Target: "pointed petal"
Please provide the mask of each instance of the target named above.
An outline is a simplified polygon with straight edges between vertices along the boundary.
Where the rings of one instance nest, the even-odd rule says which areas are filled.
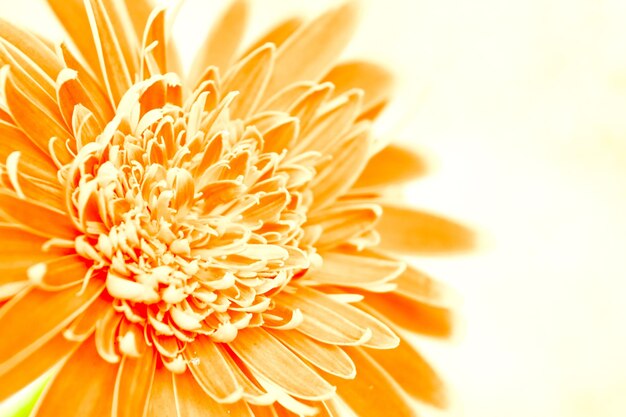
[[[373,187],[390,184],[405,183],[417,178],[423,175],[427,169],[425,161],[419,156],[409,149],[394,145],[389,145],[372,157],[354,185],[355,188],[368,187]]]
[[[271,381],[279,386],[287,393],[299,398],[318,400],[327,398],[334,392],[334,388],[271,335],[261,328],[249,328],[239,332],[238,336],[229,344],[232,349],[253,372]]]
[[[137,38],[141,39],[148,21],[150,15],[154,8],[154,2],[151,0],[124,0],[128,15],[129,15]]]
[[[87,16],[89,20],[90,29],[88,33],[92,33],[98,56],[99,67],[103,75],[108,94],[112,103],[118,104],[121,98],[133,83],[132,76],[134,67],[132,61],[127,61],[125,54],[123,33],[116,32],[115,21],[115,15],[111,16],[109,12],[99,0],[84,0]]]
[[[322,207],[330,205],[339,197],[349,190],[354,182],[367,164],[371,143],[369,129],[360,129],[355,127],[354,131],[349,134],[347,138],[341,141],[339,145],[331,152],[332,158],[330,164],[318,173],[312,185],[312,190],[314,194],[314,201],[312,210],[317,210]]]
[[[303,132],[303,136],[297,146],[298,151],[304,149],[318,151],[324,153],[335,150],[338,138],[342,138],[355,121],[362,102],[362,93],[357,90],[353,90],[345,94],[334,100],[332,104],[329,104],[329,108],[324,109],[323,113],[316,117],[315,121],[307,131]],[[338,166],[341,162],[332,162]]]
[[[46,389],[32,415],[36,417],[57,417],[60,410],[72,410],[72,415],[81,416],[110,416],[118,365],[109,364],[98,355],[91,337],[71,356]]]
[[[225,93],[232,91],[239,91],[240,94],[230,107],[232,117],[244,119],[255,110],[262,96],[272,70],[275,50],[274,44],[267,44],[254,51],[243,59],[225,75],[222,87],[222,91]]]
[[[351,239],[359,236],[373,229],[382,211],[379,206],[371,204],[351,204],[343,206],[338,206],[331,209],[320,211],[309,217],[307,225],[321,226],[323,231],[316,245],[319,250],[331,249],[347,242]]]
[[[26,174],[50,181],[57,181],[56,174],[57,169],[47,152],[42,151],[40,147],[36,146],[19,128],[3,121],[0,121],[0,153],[0,161],[4,162],[10,154],[16,151],[20,152],[20,169]]]
[[[332,382],[337,385],[339,395],[352,409],[359,417],[378,417],[386,415],[391,415],[399,417],[414,417],[415,414],[404,395],[400,386],[386,373],[382,367],[375,362],[361,348],[346,348],[346,351],[354,361],[357,368],[357,377],[353,380],[345,380],[334,377],[329,377]]]
[[[64,120],[67,126],[72,126],[72,120],[75,107],[80,104],[88,109],[94,114],[96,114],[97,106],[91,99],[85,88],[78,79],[78,73],[73,70],[65,68],[60,72],[56,82],[57,88],[56,92],[58,105]],[[102,125],[106,121],[98,119],[98,123]]]
[[[370,110],[381,103],[389,100],[393,89],[393,76],[388,70],[381,66],[371,62],[363,61],[350,61],[339,64],[332,68],[330,72],[322,80],[332,82],[335,86],[335,94],[338,95],[355,88],[363,90],[365,94],[363,103],[362,112],[366,112]]]
[[[188,79],[191,86],[196,86],[205,70],[211,66],[215,66],[219,68],[221,73],[225,72],[232,62],[243,36],[247,21],[249,9],[248,0],[233,0],[210,31],[202,45],[192,65]]]
[[[15,122],[41,150],[47,154],[50,154],[49,142],[52,137],[58,138],[61,144],[54,149],[55,155],[62,163],[66,163],[70,162],[72,158],[65,146],[65,141],[72,138],[72,136],[61,123],[31,100],[25,93],[18,88],[10,76],[6,78],[5,87],[5,98],[11,114]]]
[[[51,79],[55,79],[62,67],[60,61],[50,49],[40,40],[33,34],[14,25],[0,18],[0,37],[12,44],[46,73]]]
[[[274,72],[266,92],[267,98],[285,86],[297,81],[306,80],[318,80],[347,45],[356,27],[358,10],[357,2],[350,1],[328,11],[302,26],[283,43],[278,50]]]
[[[157,363],[156,371],[155,372],[151,391],[149,399],[149,404],[147,416],[152,417],[182,417],[178,410],[173,383],[173,373],[163,367],[162,363]]]
[[[338,301],[319,291],[305,287],[298,287],[294,294],[284,295],[282,293],[276,296],[276,300],[284,303],[289,302],[290,307],[296,307],[301,310],[305,318],[303,324],[306,323],[310,316],[314,319],[318,319],[335,316],[336,323],[339,324],[339,317],[356,328],[369,330],[371,333],[371,338],[361,343],[363,346],[382,349],[389,349],[398,345],[400,339],[385,324],[358,308],[346,303]],[[306,333],[304,326],[299,326],[298,330]]]
[[[356,370],[352,361],[348,355],[339,347],[335,345],[325,344],[319,342],[295,330],[269,330],[270,333],[294,352],[320,369],[324,371],[342,378],[351,379],[356,375]]]
[[[100,69],[97,51],[92,36],[89,36],[91,29],[84,4],[83,0],[46,0],[53,11],[89,66],[93,71],[100,75]]]
[[[94,279],[79,293],[76,287],[52,293],[33,288],[27,290],[12,299],[0,308],[0,326],[3,330],[4,337],[0,339],[0,370],[21,361],[32,352],[51,339],[84,310],[97,298],[104,288],[104,283]]]
[[[63,332],[64,337],[69,340],[81,342],[87,339],[95,330],[97,323],[100,319],[108,314],[110,310],[113,310],[113,298],[104,293],[103,293],[83,312],[69,324]]]
[[[194,342],[188,345],[183,354],[188,363],[189,369],[200,386],[216,401],[223,403],[232,403],[240,400],[243,392],[242,387],[238,384],[231,365],[224,356],[228,354],[223,351],[221,347],[205,336],[198,336]]]
[[[465,251],[475,247],[473,232],[457,223],[435,215],[405,207],[383,204],[383,215],[376,229],[381,235],[381,248],[392,251],[410,254],[431,253],[441,253]]]
[[[113,399],[113,408],[112,415],[120,417],[141,417],[146,415],[148,407],[148,403],[154,375],[156,367],[157,355],[156,350],[149,346],[139,358],[123,357],[120,364],[115,384],[115,389]]]
[[[404,297],[417,300],[416,301],[441,307],[452,307],[455,303],[455,298],[451,289],[433,279],[424,273],[410,266],[393,282],[398,286],[393,292]]]
[[[60,43],[57,53],[61,56],[66,67],[77,72],[77,80],[84,88],[90,99],[95,105],[92,111],[101,121],[108,122],[114,117],[115,113],[112,106],[112,103],[104,90],[104,85],[95,79],[87,68],[85,68],[69,49],[65,43]],[[95,54],[95,46],[94,51]]]
[[[14,225],[0,224],[0,246],[2,249],[0,252],[0,284],[17,281],[21,281],[26,279],[26,272],[29,267],[38,262],[43,262],[58,258],[64,254],[58,251],[43,251],[42,248],[47,239],[32,234]]]
[[[0,378],[3,382],[0,386],[0,401],[14,394],[21,389],[49,370],[68,356],[79,344],[67,340],[60,333],[24,358],[23,362],[12,367],[3,368],[0,372]]]
[[[444,384],[437,374],[424,358],[406,340],[401,339],[400,345],[396,348],[392,350],[373,350],[367,351],[371,358],[384,368],[389,375],[401,386],[404,391],[416,398],[436,407],[444,408],[447,403],[447,398]]]
[[[369,307],[382,316],[399,326],[411,331],[435,337],[446,338],[451,336],[453,330],[454,320],[452,312],[447,308],[424,303],[392,293],[378,294],[368,293],[360,306],[365,309]]]
[[[287,19],[279,23],[270,29],[267,33],[256,40],[247,50],[243,55],[243,56],[247,55],[259,47],[267,43],[272,43],[277,47],[281,46],[303,23],[303,19],[296,16]]]
[[[321,252],[323,263],[319,268],[311,268],[304,277],[318,283],[335,285],[345,287],[366,288],[369,286],[375,286],[386,283],[398,277],[405,269],[405,264],[402,262],[378,258],[370,256],[354,251],[349,251],[345,249],[337,249],[333,251]]]
[[[28,268],[27,274],[30,282],[39,288],[49,291],[54,291],[66,289],[81,283],[86,277],[92,262],[88,261],[76,254],[70,255],[35,264]]]
[[[183,374],[174,376],[174,385],[178,408],[180,416],[191,417],[219,416],[240,417],[254,417],[246,403],[242,401],[234,404],[220,404],[207,395],[188,371]]]
[[[283,112],[292,108],[295,103],[301,100],[306,95],[310,94],[313,89],[317,87],[316,83],[309,81],[301,81],[303,82],[294,83],[280,90],[267,100],[264,100],[260,110],[269,111],[279,111]],[[326,84],[324,85],[328,86],[331,84]]]
[[[150,53],[151,57],[156,65],[155,71],[146,72],[145,64],[149,68],[146,62],[142,63],[142,68],[144,72],[144,79],[148,79],[150,75],[164,74],[167,73],[167,42],[165,27],[165,17],[166,7],[161,7],[153,10],[150,14],[142,36],[142,55],[146,53],[146,48],[155,42],[156,44]],[[131,1],[126,4],[134,3]]]
[[[61,238],[73,240],[78,234],[74,226],[65,214],[34,201],[26,200],[22,200],[8,191],[0,190],[0,213],[3,213],[10,218],[26,227],[31,233],[50,238]]]

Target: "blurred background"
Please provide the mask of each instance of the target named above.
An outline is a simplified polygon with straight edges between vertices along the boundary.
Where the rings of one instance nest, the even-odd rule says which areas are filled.
[[[429,161],[429,174],[407,187],[407,197],[417,206],[455,218],[475,228],[481,235],[481,250],[464,256],[413,259],[415,265],[450,284],[461,297],[458,333],[451,342],[414,339],[448,382],[453,396],[453,406],[446,415],[476,417],[623,417],[626,411],[626,237],[626,2],[619,0],[386,0],[363,0],[363,21],[346,57],[370,58],[389,66],[398,74],[397,98],[376,131],[414,147]],[[225,1],[186,0],[174,30],[188,59],[199,45],[216,11]],[[0,15],[60,40],[61,32],[41,0],[0,0]],[[328,0],[253,0],[255,20],[249,34],[253,35],[290,12],[315,13],[336,2]],[[432,410],[424,410],[423,415],[442,415]]]

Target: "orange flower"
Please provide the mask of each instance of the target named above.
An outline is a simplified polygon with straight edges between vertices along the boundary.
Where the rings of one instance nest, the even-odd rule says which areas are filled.
[[[389,99],[390,76],[382,67],[361,61],[331,66],[353,33],[357,5],[348,2],[306,23],[296,18],[281,23],[243,53],[238,53],[248,11],[246,1],[234,0],[208,36],[187,78],[179,74],[175,48],[165,30],[166,8],[151,9],[147,0],[138,1],[52,0],[48,1],[67,30],[80,56],[65,44],[57,46],[7,22],[0,22],[3,98],[0,153],[0,301],[0,398],[6,397],[61,362],[35,411],[36,416],[197,416],[338,415],[346,403],[358,416],[413,415],[406,394],[437,406],[445,403],[440,380],[418,353],[399,334],[397,327],[437,336],[449,334],[450,318],[440,285],[394,256],[394,252],[412,253],[466,249],[472,234],[448,220],[384,202],[385,187],[413,177],[420,171],[419,160],[406,150],[371,139],[370,124]]]

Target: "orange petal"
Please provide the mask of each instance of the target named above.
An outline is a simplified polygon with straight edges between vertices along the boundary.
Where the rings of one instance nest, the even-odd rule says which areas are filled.
[[[269,111],[286,111],[293,107],[294,103],[295,103],[302,99],[305,95],[310,93],[317,85],[316,83],[309,81],[301,81],[303,82],[293,83],[279,91],[268,100],[263,103],[260,110]]]
[[[356,374],[356,370],[353,363],[348,355],[339,347],[335,345],[325,344],[319,342],[295,330],[268,330],[272,335],[297,354],[320,369],[331,374],[348,379],[354,378]]]
[[[178,410],[173,383],[173,373],[168,370],[159,362],[157,365],[153,380],[152,388],[150,393],[147,417],[160,417],[164,416],[171,417],[182,417]]]
[[[332,382],[337,385],[339,395],[359,417],[378,417],[388,415],[396,417],[413,417],[415,414],[404,395],[400,386],[386,373],[384,369],[369,357],[362,348],[346,348],[347,352],[354,361],[357,368],[357,377],[353,380],[345,380],[334,377],[329,377]]]
[[[247,0],[233,0],[216,23],[211,29],[199,50],[190,70],[188,79],[191,86],[196,86],[205,70],[211,66],[217,66],[223,74],[226,71],[232,62],[243,36],[247,21],[249,9]]]
[[[61,238],[70,240],[74,240],[78,233],[73,225],[66,215],[59,211],[34,201],[21,199],[7,191],[0,190],[0,212],[4,213],[10,218],[26,227],[31,233],[50,238]]]
[[[81,34],[92,33],[98,56],[99,67],[103,75],[107,91],[112,103],[118,104],[121,98],[134,82],[131,75],[135,73],[134,57],[130,56],[132,50],[128,50],[127,38],[117,14],[112,14],[99,0],[85,0],[85,7],[89,21],[90,31]]]
[[[385,349],[394,348],[399,342],[398,337],[383,323],[369,314],[351,305],[344,302],[337,301],[330,296],[314,289],[305,287],[298,287],[295,293],[291,294],[280,294],[276,296],[276,302],[287,303],[291,307],[299,308],[302,312],[305,318],[303,324],[297,328],[304,333],[306,333],[306,329],[304,325],[309,319],[318,320],[335,316],[335,328],[339,330],[341,325],[340,319],[349,323],[356,328],[368,330],[372,336],[368,339],[360,342],[364,346]],[[333,326],[332,322],[327,324]]]
[[[307,225],[315,226],[319,226],[324,230],[316,245],[319,250],[331,249],[347,242],[373,229],[380,215],[382,214],[379,206],[372,204],[346,204],[321,211],[309,217]]]
[[[392,350],[373,350],[367,351],[371,358],[384,368],[389,375],[401,386],[403,390],[414,397],[434,406],[442,408],[446,406],[447,400],[444,383],[433,369],[423,357],[405,340],[401,338],[400,345]]]
[[[354,185],[355,188],[370,187],[408,182],[423,175],[427,169],[425,161],[412,151],[406,148],[394,145],[390,145],[371,157],[367,165]]]
[[[452,313],[449,309],[421,302],[392,293],[378,294],[368,293],[361,305],[365,309],[370,306],[382,316],[399,326],[411,331],[435,337],[440,337],[445,338],[451,336],[453,329],[453,317]]]
[[[49,77],[28,57],[24,55],[18,48],[5,41],[0,41],[0,61],[10,66],[12,75],[18,84],[27,94],[30,99],[49,114],[62,123],[54,98],[55,94],[54,80]]]
[[[133,27],[135,30],[135,34],[138,39],[142,37],[151,13],[154,9],[154,2],[151,0],[123,0],[132,23]]]
[[[66,412],[62,415],[73,416],[110,416],[112,411],[112,402],[118,366],[109,364],[98,355],[91,337],[72,355],[50,383],[41,398],[32,415],[36,417],[57,417],[62,409]]]
[[[452,291],[441,283],[433,279],[424,273],[410,266],[393,282],[398,286],[393,292],[407,298],[414,299],[419,302],[444,307],[451,306],[454,304]]]
[[[272,43],[277,47],[281,46],[302,24],[303,20],[299,17],[291,17],[279,23],[270,29],[267,33],[256,40],[247,50],[243,55],[243,56],[247,55],[259,47],[267,43]]]
[[[312,190],[314,194],[314,201],[312,210],[318,210],[333,203],[339,197],[349,190],[367,163],[371,145],[370,133],[366,127],[355,127],[353,131],[344,139],[342,139],[330,153],[332,159],[328,165],[317,174],[312,185]]]
[[[69,49],[65,43],[61,43],[58,49],[59,53],[63,60],[66,67],[77,72],[77,79],[84,88],[93,103],[95,103],[95,108],[91,109],[98,116],[101,121],[108,122],[113,118],[115,113],[110,100],[103,89],[103,85],[93,77],[89,70],[85,68]]]
[[[345,134],[352,125],[355,120],[361,106],[362,98],[362,93],[356,89],[336,99],[318,116],[307,131],[304,131],[302,137],[296,146],[298,150],[304,149],[318,151],[325,153],[329,151],[334,151],[337,144],[337,140]]]
[[[362,112],[366,112],[383,102],[387,101],[390,97],[393,87],[393,76],[387,69],[374,63],[365,61],[351,61],[339,64],[332,68],[330,72],[322,80],[332,82],[335,86],[335,94],[339,95],[354,88],[361,89],[365,92],[363,103]]]
[[[63,333],[66,339],[81,342],[91,335],[95,330],[97,322],[103,317],[110,313],[108,312],[113,309],[113,299],[105,293],[103,293],[83,312],[69,324]]]
[[[274,406],[257,406],[251,405],[250,407],[255,417],[279,417]]]
[[[232,91],[239,91],[240,94],[230,107],[232,117],[245,119],[248,115],[254,111],[260,100],[272,70],[273,66],[275,47],[271,44],[267,44],[257,49],[243,59],[225,75],[222,87],[222,91],[225,93]]]
[[[295,142],[299,134],[299,121],[297,118],[287,117],[278,122],[264,132],[263,133],[263,137],[265,142],[263,152],[275,152],[280,154],[285,149],[290,149]]]
[[[4,138],[0,142],[0,161],[4,162],[10,154],[16,151],[20,152],[20,168],[25,174],[52,181],[57,181],[56,174],[57,169],[47,153],[43,151],[38,147],[18,128],[0,120],[0,137]]]
[[[92,263],[77,255],[74,254],[58,258],[35,264],[28,268],[27,274],[30,281],[39,288],[49,291],[54,291],[66,289],[79,284],[85,279]]]
[[[35,263],[49,261],[63,255],[63,253],[58,251],[43,251],[42,248],[47,239],[32,234],[14,225],[0,224],[0,246],[2,249],[0,252],[0,284],[11,282],[26,280],[26,270]]]
[[[344,249],[337,249],[333,251],[319,252],[323,259],[322,265],[318,268],[313,268],[309,270],[305,276],[305,279],[313,281],[317,283],[359,288],[375,287],[388,282],[398,277],[405,269],[405,264],[402,262],[368,256],[362,253],[354,251],[348,251]]]
[[[358,10],[358,2],[350,1],[328,11],[302,26],[289,37],[279,48],[276,59],[275,69],[266,92],[267,98],[285,86],[300,80],[318,80],[343,50],[352,36],[356,26]]]
[[[77,343],[67,340],[60,333],[37,349],[32,352],[28,357],[24,359],[23,366],[21,364],[8,368],[4,368],[0,373],[0,378],[3,382],[0,386],[0,401],[12,395],[30,383],[60,362],[70,354],[78,345]]]
[[[120,363],[115,384],[115,389],[113,399],[113,408],[112,415],[120,417],[129,417],[144,416],[147,412],[151,388],[156,366],[157,356],[157,351],[149,346],[138,359],[125,356]]]
[[[435,215],[405,207],[383,204],[383,214],[376,229],[381,235],[380,247],[387,250],[409,254],[432,253],[430,254],[464,251],[471,249],[474,245],[474,236],[473,232],[457,223]]]
[[[9,367],[24,360],[28,355],[55,336],[68,324],[83,311],[97,298],[104,288],[104,283],[94,279],[79,293],[77,287],[52,293],[34,288],[25,291],[8,302],[0,308],[0,326],[3,330],[5,337],[0,339],[0,370]]]
[[[213,399],[221,403],[232,403],[240,400],[243,392],[242,387],[238,384],[231,365],[226,358],[227,353],[222,350],[218,345],[205,336],[198,336],[194,342],[188,345],[183,354],[188,363],[189,369],[198,383]]]
[[[63,125],[63,122],[58,120],[41,108],[34,102],[22,91],[18,88],[10,76],[6,78],[5,89],[5,98],[11,114],[17,126],[19,126],[38,147],[47,154],[51,152],[49,143],[51,138],[55,136],[59,140],[52,156],[58,158],[62,164],[70,162],[73,158],[65,146],[66,140],[73,138]]]
[[[241,401],[234,404],[221,404],[211,399],[199,385],[194,378],[188,371],[183,374],[174,376],[174,385],[179,413],[181,417],[229,416],[230,417],[254,417],[251,411],[245,402]]]
[[[334,388],[303,362],[293,353],[267,332],[260,328],[248,328],[240,331],[237,337],[229,345],[235,353],[253,372],[265,378],[279,386],[287,393],[299,398],[315,400],[324,399],[334,393]]]
[[[92,36],[90,36],[91,30],[85,7],[83,0],[46,0],[53,11],[89,66],[99,77],[100,73],[100,68],[98,54]]]
[[[35,35],[12,24],[0,18],[0,36],[20,50],[26,56],[45,72],[51,79],[55,79],[62,67],[60,61],[50,49],[39,39]]]
[[[142,63],[142,69],[144,72],[144,79],[148,79],[150,75],[163,74],[167,73],[167,44],[165,24],[165,16],[166,8],[155,8],[149,15],[147,23],[143,31],[142,54],[144,61],[147,59],[145,50],[153,43],[156,42],[156,46],[151,50],[150,55],[156,65],[153,71],[145,71],[151,67],[146,62]],[[127,1],[127,5],[135,2]]]
[[[75,107],[79,104],[85,107],[94,114],[96,114],[97,104],[93,102],[82,84],[78,79],[78,72],[66,68],[60,72],[57,78],[57,91],[56,91],[58,106],[62,114],[64,120],[67,126],[73,126],[72,120]],[[102,120],[98,120],[98,124],[102,125],[106,121]]]

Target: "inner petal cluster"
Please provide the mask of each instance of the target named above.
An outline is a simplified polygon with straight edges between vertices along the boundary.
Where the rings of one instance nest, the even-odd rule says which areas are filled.
[[[146,335],[173,336],[184,342],[192,341],[199,333],[219,342],[231,342],[241,328],[263,325],[265,312],[272,308],[271,295],[307,269],[317,256],[311,243],[315,239],[304,226],[311,197],[307,186],[315,174],[316,153],[291,156],[275,147],[269,151],[257,127],[238,119],[230,120],[228,105],[235,95],[219,99],[199,90],[185,105],[176,101],[177,80],[160,76],[135,85],[124,97],[113,120],[91,141],[85,137],[72,165],[65,169],[68,186],[67,199],[73,221],[82,233],[74,242],[78,255],[94,262],[91,271],[105,273],[107,291],[114,298],[116,310],[125,314],[127,320],[149,327]]]

